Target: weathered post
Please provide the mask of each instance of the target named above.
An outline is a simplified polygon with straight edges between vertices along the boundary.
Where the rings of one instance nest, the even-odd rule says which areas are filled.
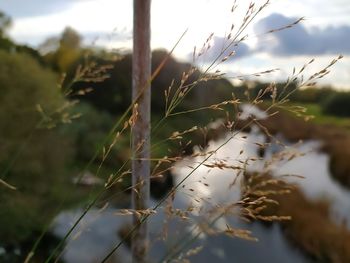
[[[132,203],[133,209],[138,210],[147,209],[147,204],[149,199],[150,175],[150,117],[151,91],[149,82],[151,77],[151,61],[150,38],[150,16],[151,0],[134,0],[133,29],[133,46],[132,69],[132,98],[138,105],[137,109],[138,113],[137,119],[132,131],[132,149],[133,153],[132,168],[132,181],[134,188],[132,192]],[[146,262],[148,240],[147,225],[144,221],[136,230],[133,235],[132,242],[132,248],[133,262],[137,263]],[[136,225],[140,223],[140,218],[134,215],[133,222]]]

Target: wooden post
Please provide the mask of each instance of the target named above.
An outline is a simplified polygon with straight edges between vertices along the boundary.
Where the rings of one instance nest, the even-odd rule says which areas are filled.
[[[137,110],[138,114],[137,120],[132,130],[132,149],[134,158],[132,161],[132,182],[135,189],[132,193],[132,203],[133,209],[138,210],[147,209],[149,199],[150,183],[150,119],[151,89],[148,87],[151,76],[151,61],[150,38],[150,14],[151,0],[134,0],[133,29],[133,45],[132,68],[132,97],[134,102],[138,98],[137,102],[138,106]],[[133,262],[136,263],[146,262],[148,240],[147,225],[144,221],[141,226],[136,229],[132,238],[132,248]],[[135,225],[139,223],[140,218],[134,216],[133,221]]]

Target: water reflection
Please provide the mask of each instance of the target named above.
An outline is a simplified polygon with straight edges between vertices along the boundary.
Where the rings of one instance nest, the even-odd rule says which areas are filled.
[[[278,224],[268,228],[256,223],[247,225],[234,217],[225,217],[216,223],[217,228],[225,228],[227,222],[235,228],[251,229],[260,242],[246,241],[222,235],[204,236],[191,242],[191,247],[202,246],[206,248],[190,260],[193,262],[231,262],[232,259],[236,259],[240,262],[259,262],[262,257],[271,262],[305,262],[305,259],[300,252],[289,246],[282,234]],[[116,209],[110,208],[103,211],[93,210],[87,215],[72,236],[72,238],[67,245],[63,256],[66,262],[73,262],[77,263],[84,262],[88,263],[99,262],[120,239],[117,232],[130,223],[130,218],[115,215]],[[191,187],[197,195],[207,202],[208,207],[218,204],[225,204],[239,199],[240,194],[238,182],[230,190],[229,187],[236,175],[230,170],[226,169],[220,170],[201,166],[198,170],[193,174],[182,190],[184,194],[178,193],[174,201],[174,207],[184,209],[192,202],[193,196],[186,194],[186,188]],[[162,232],[162,227],[165,217],[162,211],[150,219],[150,231],[154,243],[150,252],[152,259],[156,262],[173,250],[173,246],[192,236],[191,230],[195,224],[204,219],[193,215],[188,222],[177,219],[172,219],[169,224],[168,238],[164,241],[159,239]],[[256,156],[258,148],[254,142],[265,140],[262,135],[238,133],[235,138],[229,142],[208,160],[208,163],[223,159],[235,165],[244,165],[240,162],[252,156]],[[60,236],[64,235],[74,221],[78,218],[82,211],[69,211],[60,214],[56,219],[54,233]],[[181,180],[203,157],[197,157],[193,159],[189,159],[177,164],[174,170],[175,181]],[[122,246],[115,258],[115,262],[130,262],[130,257],[127,246]],[[224,138],[220,141],[210,143],[208,149],[215,148],[228,138]],[[199,180],[206,181],[210,187],[202,185]],[[149,206],[154,206],[154,200]]]
[[[209,142],[205,152],[216,151],[206,161],[207,155],[202,155],[203,151],[195,148],[196,157],[189,157],[176,164],[172,172],[175,183],[180,183],[189,173],[193,173],[180,188],[174,200],[174,208],[186,209],[189,205],[204,208],[209,210],[217,205],[223,206],[240,200],[240,182],[239,167],[243,167],[250,171],[261,171],[266,161],[271,159],[283,149],[279,144],[269,143],[267,148],[262,151],[260,146],[267,142],[266,138],[256,127],[252,127],[250,134],[240,132],[232,133],[217,141]],[[199,223],[213,219],[200,217],[195,213],[190,214],[190,220],[185,221],[178,218],[173,218],[166,224],[168,233],[164,236],[164,222],[166,215],[161,208],[156,215],[152,216],[149,221],[150,234],[152,242],[150,252],[151,262],[160,262],[172,253],[175,258],[181,256],[174,248],[186,243],[186,239],[192,241],[190,247],[204,246],[204,250],[190,258],[192,262],[309,262],[305,256],[287,242],[278,224],[265,226],[260,223],[246,223],[234,216],[225,216],[214,222],[215,228],[225,230],[227,224],[233,227],[251,230],[259,242],[248,241],[223,235],[205,235],[201,232],[198,238],[190,240],[199,233],[196,227]],[[311,141],[293,146],[288,146],[286,150],[305,154],[290,160],[276,160],[270,170],[276,176],[287,174],[303,175],[304,179],[288,177],[291,182],[296,182],[307,196],[314,199],[325,198],[331,201],[331,207],[334,212],[333,216],[339,220],[343,218],[350,219],[350,192],[335,182],[330,175],[328,155],[319,152],[320,143]],[[130,225],[130,217],[116,215],[118,208],[108,208],[102,211],[94,209],[88,213],[79,226],[74,232],[63,254],[64,260],[69,263],[90,263],[99,262],[120,239],[120,230]],[[56,218],[53,232],[59,236],[63,236],[83,211],[65,211]],[[130,254],[127,245],[122,245],[111,262],[130,262]],[[224,163],[238,169],[212,168],[213,164],[219,165]],[[152,200],[149,206],[153,207],[157,201]],[[204,165],[197,166],[204,161]],[[255,160],[249,160],[252,156]]]
[[[330,202],[334,219],[344,222],[344,219],[349,222],[350,220],[350,191],[332,178],[329,166],[330,161],[328,154],[320,152],[321,143],[316,141],[308,141],[293,145],[285,141],[283,147],[277,144],[271,144],[264,151],[263,160],[257,160],[249,163],[247,166],[247,171],[261,171],[267,161],[272,159],[274,154],[282,151],[296,156],[292,159],[286,158],[282,160],[275,160],[270,169],[275,176],[286,175],[301,175],[303,178],[293,176],[285,177],[287,181],[295,183],[299,185],[306,196],[311,199],[325,199]],[[191,176],[186,183],[186,188],[191,188],[202,197],[209,197],[215,202],[220,204],[238,200],[240,196],[240,190],[238,182],[234,187],[230,187],[232,182],[236,178],[236,174],[231,170],[212,169],[205,166],[200,166]],[[265,143],[266,139],[254,126],[249,134],[244,133],[230,134],[220,140],[214,142],[210,142],[206,151],[212,151],[225,144],[222,148],[206,161],[207,164],[215,163],[219,160],[225,160],[226,162],[236,166],[245,166],[244,161],[251,157],[260,158],[259,145]],[[193,168],[197,164],[201,163],[205,157],[202,156],[194,158],[189,158],[177,164],[173,172],[177,181],[181,181]],[[202,182],[204,179],[210,187],[205,187]],[[279,138],[278,141],[283,141],[283,138]],[[184,195],[184,199],[189,199]]]
[[[288,178],[289,181],[297,183],[301,188],[306,196],[311,199],[325,199],[329,201],[331,205],[333,219],[343,223],[347,221],[349,229],[350,213],[350,191],[347,189],[332,178],[330,170],[330,159],[328,154],[322,153],[318,150],[321,148],[321,142],[309,141],[301,144],[294,148],[297,152],[305,153],[305,155],[296,158],[287,162],[279,162],[275,167],[274,172],[276,175],[289,174],[298,174],[304,176],[304,179],[300,179],[293,177]],[[267,158],[271,157],[272,151],[267,151]]]
[[[276,224],[269,227],[265,227],[259,223],[247,224],[240,221],[236,218],[225,218],[230,224],[238,228],[250,229],[259,240],[259,242],[247,241],[222,235],[217,235],[203,236],[191,242],[190,248],[201,246],[205,247],[200,253],[190,258],[192,262],[232,262],[232,260],[239,262],[261,262],[262,257],[267,262],[308,262],[302,253],[289,245],[282,234],[280,227]],[[97,210],[92,210],[83,221],[80,227],[74,232],[73,237],[67,244],[66,248],[63,254],[63,259],[68,263],[91,263],[100,262],[112,247],[120,241],[118,234],[121,228],[126,226],[131,222],[130,218],[115,215],[116,209],[108,209],[102,212]],[[173,248],[184,243],[187,239],[191,239],[193,233],[191,230],[193,225],[177,219],[173,219],[170,223],[168,236],[165,242],[159,238],[161,233],[164,214],[161,212],[150,219],[150,228],[152,244],[150,254],[151,262],[159,262],[166,257],[167,254],[172,252]],[[56,220],[56,225],[54,230],[55,234],[62,236],[68,231],[68,227],[78,218],[82,211],[62,213]],[[113,258],[112,262],[131,262],[131,258],[127,246],[122,245]],[[176,207],[185,205],[177,202]],[[201,218],[193,218],[199,222]],[[177,258],[182,254],[175,254]],[[182,251],[186,252],[188,248],[186,248]]]

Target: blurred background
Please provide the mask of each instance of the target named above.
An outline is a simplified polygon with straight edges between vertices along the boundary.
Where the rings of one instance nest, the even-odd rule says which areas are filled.
[[[244,39],[223,52],[230,38],[230,32],[238,29],[249,7],[245,1],[237,1],[238,8],[232,12],[233,1],[196,0],[186,1],[152,0],[152,65],[153,71],[164,60],[184,31],[188,30],[152,84],[152,125],[158,129],[152,135],[152,159],[157,160],[165,156],[182,156],[170,167],[152,163],[155,172],[163,175],[162,179],[152,180],[152,205],[189,172],[188,167],[203,160],[198,153],[217,148],[229,134],[228,121],[238,110],[229,103],[218,110],[212,106],[231,99],[239,100],[240,111],[259,119],[259,125],[250,127],[243,118],[234,119],[234,129],[239,130],[238,139],[232,141],[210,161],[217,164],[217,160],[240,166],[250,158],[258,158],[246,170],[250,175],[264,171],[264,176],[301,175],[304,179],[292,177],[277,185],[284,187],[293,185],[293,192],[285,196],[275,196],[279,206],[268,205],[264,216],[292,216],[292,220],[271,223],[255,218],[248,223],[228,215],[214,227],[225,229],[226,225],[250,230],[259,242],[206,233],[189,243],[189,248],[205,247],[189,258],[191,262],[230,262],[233,257],[242,262],[350,262],[350,69],[350,2],[346,0],[318,0],[272,1],[241,34]],[[92,209],[58,252],[60,262],[99,262],[123,236],[130,225],[130,218],[115,216],[119,208],[130,208],[129,148],[130,142],[129,126],[124,128],[115,144],[113,133],[108,136],[131,102],[132,20],[132,1],[92,0],[33,0],[29,3],[18,0],[0,0],[0,245],[0,262],[23,262],[30,251],[36,251],[30,262],[43,262],[52,253],[89,202],[99,196]],[[193,174],[193,180],[184,188],[185,196],[191,191],[218,204],[246,196],[245,190],[228,188],[224,195],[220,189],[228,186],[239,173],[209,165]],[[158,236],[163,230],[159,222],[166,220],[168,213],[164,211],[151,218],[150,228],[153,241],[150,251],[151,262],[184,260],[188,247],[177,252],[175,239],[183,240],[180,229],[187,229],[188,236],[195,236],[190,228],[203,220],[191,213],[191,223],[185,223],[177,218],[170,221],[168,238]],[[167,106],[165,94],[170,94],[169,85],[179,86],[184,72],[196,67],[185,83],[197,81],[220,53],[228,59],[209,72],[225,76],[202,81],[180,103],[176,111],[188,113],[172,116],[159,126]],[[109,262],[130,262],[130,254],[126,243]],[[103,192],[105,180],[123,172],[123,179]],[[274,101],[272,91],[277,92],[280,103],[268,113],[280,112],[269,117],[264,113]],[[175,206],[186,210],[191,203],[190,198],[174,199]],[[169,139],[177,131],[189,130],[180,140]],[[209,191],[199,183],[205,173],[210,184]],[[317,84],[306,80],[319,71]],[[202,56],[198,56],[204,41],[208,49]],[[252,104],[257,95],[266,102]],[[283,101],[283,94],[289,94],[289,101]],[[340,55],[344,56],[338,63],[332,63]],[[242,183],[245,189],[253,186]],[[273,159],[274,165],[265,165]],[[256,7],[264,3],[257,0]],[[101,145],[112,145],[103,149]]]
[[[291,71],[292,67],[304,64],[309,58],[317,57],[320,64],[325,64],[336,55],[349,53],[348,39],[349,31],[349,4],[347,0],[327,1],[291,1],[272,1],[270,5],[256,20],[253,26],[244,31],[251,36],[241,49],[240,61],[228,64],[226,70],[232,73],[245,74],[263,70],[272,66],[282,68],[281,77],[285,78]],[[2,10],[15,21],[8,31],[8,35],[19,43],[28,44],[34,47],[39,47],[48,39],[58,37],[67,25],[73,28],[81,35],[83,44],[114,48],[131,48],[132,26],[132,5],[129,1],[117,2],[108,0],[100,1],[55,1],[45,2],[37,0],[28,5],[24,5],[19,1],[2,1]],[[186,28],[190,29],[173,55],[184,61],[191,61],[194,45],[200,46],[210,33],[214,32],[216,37],[213,42],[214,48],[220,49],[223,39],[228,32],[233,21],[237,24],[245,11],[244,2],[233,16],[230,11],[234,1],[224,0],[218,4],[214,1],[157,1],[152,2],[152,49],[163,48],[170,50]],[[344,59],[333,74],[327,78],[327,82],[339,88],[346,88],[349,81],[349,59]],[[305,17],[306,21],[293,29],[274,35],[268,35],[261,38],[254,37],[258,34],[293,22],[300,17]]]

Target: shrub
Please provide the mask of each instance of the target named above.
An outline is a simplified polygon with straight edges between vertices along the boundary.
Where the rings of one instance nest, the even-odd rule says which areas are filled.
[[[350,117],[350,92],[337,92],[332,95],[327,99],[326,99],[322,105],[322,109],[324,113],[337,116],[344,117]]]
[[[64,170],[71,151],[66,141],[54,130],[43,127],[39,128],[38,124],[41,120],[40,114],[34,109],[39,103],[45,111],[51,112],[61,106],[65,101],[56,85],[57,80],[55,75],[44,69],[32,58],[28,55],[20,54],[10,54],[0,51],[0,88],[1,92],[0,101],[0,170],[2,179],[17,187],[17,192],[2,188],[0,192],[0,245],[4,242],[15,244],[25,240],[36,231],[41,231],[42,227],[53,214],[57,208],[53,204],[61,198],[63,185],[68,178]]]

